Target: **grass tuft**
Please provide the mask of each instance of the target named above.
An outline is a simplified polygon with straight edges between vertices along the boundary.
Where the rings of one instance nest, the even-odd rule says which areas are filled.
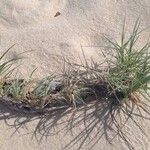
[[[128,98],[136,102],[139,101],[139,96],[138,96],[140,93],[145,94],[147,94],[149,89],[150,77],[150,56],[149,52],[150,48],[150,43],[148,42],[141,48],[136,48],[136,45],[141,32],[139,29],[140,23],[138,19],[129,38],[126,40],[124,28],[123,30],[121,38],[121,44],[119,44],[110,40],[109,41],[112,46],[112,48],[115,52],[116,53],[114,62],[113,63],[114,67],[109,70],[109,73],[107,78],[108,80],[109,85],[116,91],[122,92],[124,96],[124,98]]]

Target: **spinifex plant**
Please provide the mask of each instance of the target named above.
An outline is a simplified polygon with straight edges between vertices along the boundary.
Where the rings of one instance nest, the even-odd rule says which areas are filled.
[[[126,39],[125,34],[125,26],[124,26],[121,39],[121,44],[119,44],[110,40],[109,41],[112,46],[112,49],[115,50],[115,57],[114,55],[115,60],[112,62],[114,66],[113,68],[109,69],[109,74],[107,78],[108,80],[109,85],[113,88],[114,91],[118,91],[122,93],[124,98],[128,98],[134,101],[135,102],[139,101],[139,94],[143,95],[144,96],[145,94],[149,96],[148,94],[148,90],[150,89],[149,85],[150,81],[150,53],[149,55],[150,47],[150,43],[148,42],[141,48],[137,47],[137,42],[140,35],[141,31],[139,31],[140,22],[138,20],[135,25],[131,34],[128,39]]]

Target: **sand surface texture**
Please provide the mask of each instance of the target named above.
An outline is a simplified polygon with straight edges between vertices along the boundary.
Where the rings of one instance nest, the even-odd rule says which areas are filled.
[[[4,52],[11,46],[15,44],[7,57],[17,57],[18,54],[27,51],[31,51],[24,54],[27,58],[22,60],[20,70],[23,76],[29,75],[33,69],[38,68],[34,75],[37,77],[41,77],[53,71],[60,71],[62,64],[60,57],[65,57],[72,61],[79,61],[83,58],[82,53],[81,46],[88,46],[83,48],[85,54],[88,59],[92,58],[98,61],[101,57],[96,55],[100,51],[98,46],[103,46],[106,41],[104,36],[114,39],[119,40],[122,28],[124,18],[126,17],[127,27],[127,35],[139,16],[141,19],[141,27],[145,28],[150,26],[150,0],[0,0],[0,53]],[[131,118],[124,128],[128,141],[123,138],[122,139],[116,136],[113,141],[109,141],[109,138],[113,137],[115,133],[111,132],[111,124],[110,127],[105,124],[105,112],[98,114],[98,117],[92,116],[89,124],[92,124],[90,130],[86,131],[84,122],[79,123],[76,119],[76,125],[71,127],[71,123],[67,121],[71,118],[68,114],[64,117],[65,113],[64,111],[41,118],[16,113],[11,111],[1,104],[0,115],[0,150],[62,150],[66,149],[71,150],[77,150],[80,148],[83,150],[91,149],[98,150],[128,150],[130,146],[128,142],[132,143],[132,148],[136,150],[150,150],[150,123],[148,119],[142,120],[138,115],[133,118],[137,121],[135,123]],[[143,33],[140,39],[140,44],[148,38],[150,29],[146,29]],[[93,126],[94,122],[96,124],[101,123],[100,127]],[[79,121],[82,117],[80,118],[78,113],[77,118]],[[148,117],[145,113],[144,115]],[[144,134],[145,131],[147,135]]]

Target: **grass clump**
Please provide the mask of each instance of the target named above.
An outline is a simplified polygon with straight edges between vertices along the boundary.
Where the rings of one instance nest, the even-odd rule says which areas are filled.
[[[77,67],[76,69],[75,65],[72,69],[72,65],[71,67],[69,63],[69,67],[68,65],[67,70],[65,68],[62,75],[61,84],[62,82],[62,88],[60,92],[60,94],[68,104],[73,106],[75,108],[79,105],[87,104],[86,103],[87,96],[93,95],[94,93],[91,88],[86,85],[82,75],[83,72]]]
[[[23,100],[21,99],[25,99],[25,91],[26,81],[22,79],[17,78],[9,81],[6,81],[3,86],[3,91],[4,95],[8,95],[6,96],[13,98],[18,101]]]
[[[86,104],[89,100],[89,96],[91,99],[90,101],[95,100],[98,98],[102,98],[106,100],[110,99],[114,99],[115,104],[119,104],[124,100],[130,99],[135,103],[140,101],[139,95],[146,96],[144,95],[150,96],[148,92],[150,88],[149,86],[150,80],[150,54],[149,56],[150,43],[148,42],[141,48],[135,48],[139,37],[142,30],[139,30],[140,22],[137,20],[131,34],[128,38],[125,35],[125,25],[124,25],[122,34],[121,39],[121,43],[114,42],[108,39],[108,40],[111,45],[110,47],[115,53],[112,57],[112,61],[107,61],[108,67],[102,70],[101,64],[95,63],[93,60],[90,66],[84,57],[86,65],[68,64],[72,67],[68,71],[64,71],[62,75],[57,75],[57,76],[53,74],[40,80],[36,80],[32,79],[32,73],[28,80],[18,78],[14,77],[12,80],[8,78],[15,68],[13,66],[16,61],[16,58],[7,61],[3,61],[3,59],[10,49],[7,50],[0,58],[0,76],[1,80],[0,84],[1,96],[5,96],[10,97],[14,100],[26,102],[30,105],[34,104],[49,103],[56,101],[61,104],[62,102],[70,106],[70,105],[76,108],[76,106],[82,104]],[[149,100],[149,96],[147,99]]]
[[[53,80],[55,77],[54,75],[50,75],[50,76],[44,78],[40,80],[35,80],[31,78],[25,80],[20,78],[12,79],[6,82],[5,83],[3,87],[3,95],[16,101],[25,103],[31,106],[38,106],[42,107],[41,105],[45,103],[46,103],[46,101],[50,100],[51,95],[53,92],[53,95],[55,90],[53,87]]]
[[[139,101],[139,94],[148,94],[150,79],[150,56],[149,52],[150,48],[150,43],[147,42],[143,47],[139,49],[138,47],[136,50],[136,45],[141,32],[139,29],[140,23],[141,22],[137,21],[129,38],[126,40],[124,27],[123,30],[121,40],[121,44],[119,44],[110,40],[109,41],[112,46],[112,49],[114,49],[116,55],[114,56],[115,60],[112,62],[114,66],[114,67],[109,69],[109,73],[107,79],[109,84],[113,89],[114,91],[118,91],[122,93],[124,98],[129,98],[136,102]]]
[[[52,87],[52,81],[54,80],[55,76],[53,75],[49,75],[51,76],[46,77],[39,81],[37,81],[35,87],[34,87],[32,92],[31,92],[33,100],[34,99],[36,99],[44,97],[51,94],[52,90],[53,90]]]
[[[14,65],[15,65],[18,59],[21,59],[19,58],[13,58],[8,60],[4,60],[6,55],[7,55],[7,54],[11,49],[14,45],[12,46],[7,50],[0,56],[0,93],[2,96],[3,92],[3,88],[5,84],[6,81],[9,80],[9,79],[11,75],[14,71],[16,68]]]

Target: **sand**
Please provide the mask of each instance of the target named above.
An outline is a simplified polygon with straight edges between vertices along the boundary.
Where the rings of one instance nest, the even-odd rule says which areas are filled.
[[[31,51],[23,55],[28,58],[22,60],[20,68],[21,74],[25,77],[30,74],[33,69],[38,68],[34,75],[39,78],[48,74],[51,72],[60,72],[63,64],[60,58],[64,57],[71,61],[78,62],[83,58],[81,46],[83,46],[83,50],[88,60],[92,57],[95,61],[101,61],[101,56],[97,56],[97,52],[101,54],[99,46],[103,46],[107,42],[104,36],[106,36],[112,39],[119,40],[122,28],[124,18],[126,17],[127,29],[127,35],[131,30],[131,28],[139,16],[141,19],[141,27],[146,28],[150,26],[150,1],[148,0],[90,0],[0,0],[0,47],[1,53],[8,49],[11,45],[15,44],[15,45],[7,56],[9,58],[15,57],[20,53],[27,51]],[[1,117],[0,133],[0,149],[5,150],[34,150],[32,149],[41,150],[55,150],[64,149],[65,145],[81,132],[84,127],[82,124],[74,129],[73,134],[62,129],[64,125],[58,125],[54,130],[56,134],[48,136],[46,141],[45,137],[40,143],[35,137],[32,138],[33,133],[37,124],[38,120],[33,120],[26,125],[26,127],[21,127],[18,131],[13,134],[15,130],[14,126],[9,126],[3,121],[4,117]],[[148,150],[150,146],[150,136],[147,137],[143,135],[139,129],[133,122],[129,121],[125,129],[125,131],[132,141],[133,147],[137,150]],[[118,150],[122,149],[127,150],[128,148],[125,142],[118,138],[113,141],[112,145],[107,142],[106,138],[102,136],[102,137],[93,149],[96,150]],[[146,132],[146,133],[150,133],[150,124],[148,120],[144,122],[136,116],[136,119]],[[148,38],[150,29],[148,29],[143,32],[139,46]],[[8,120],[13,124],[16,119],[20,118],[20,116],[13,115],[9,112],[11,117]],[[83,141],[81,140],[76,145],[68,149],[76,150],[78,149],[79,143]],[[90,149],[90,146],[85,144],[82,148],[83,150]],[[99,129],[94,129],[93,134]],[[37,139],[40,139],[40,135],[38,135]],[[66,119],[62,117],[61,121]],[[60,128],[61,132],[57,132]]]

